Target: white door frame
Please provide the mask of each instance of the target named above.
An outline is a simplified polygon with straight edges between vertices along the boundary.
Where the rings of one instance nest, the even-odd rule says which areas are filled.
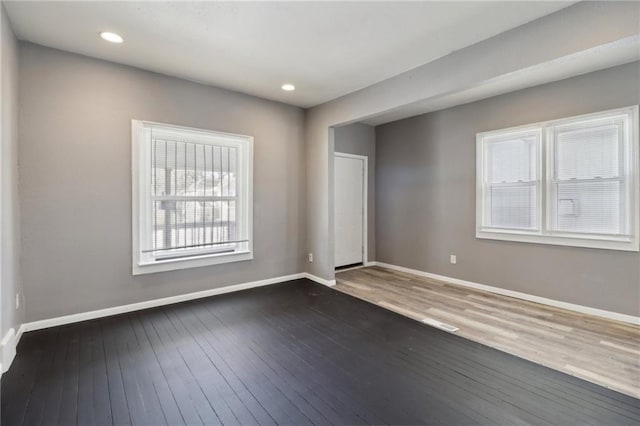
[[[368,189],[368,157],[363,155],[349,154],[348,153],[334,152],[334,158],[339,157],[362,160],[363,162],[363,207],[362,211],[363,217],[363,237],[362,241],[363,247],[363,258],[362,262],[363,266],[367,266],[368,262]],[[333,214],[335,215],[335,198],[334,201],[334,210]],[[335,240],[333,250],[335,251]]]

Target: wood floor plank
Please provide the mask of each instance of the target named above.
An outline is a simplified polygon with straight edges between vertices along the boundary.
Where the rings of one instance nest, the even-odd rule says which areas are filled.
[[[547,386],[540,386],[537,390],[537,396],[548,399],[544,405],[538,408],[544,413],[552,404],[555,404],[562,400],[562,394],[558,395],[549,394]],[[474,365],[465,374],[474,375],[476,380],[481,378],[479,372],[479,365]],[[458,353],[457,350],[450,353],[448,359],[447,366],[453,364],[455,365],[457,371],[465,372],[457,369],[461,367],[454,364],[451,356],[454,353]],[[510,390],[509,386],[504,383],[500,383],[495,386],[497,386],[496,390],[506,390],[508,393]],[[491,389],[487,386],[491,386],[491,380],[484,384],[483,391],[486,392]],[[524,378],[527,382],[519,384],[519,387],[529,388],[528,384],[529,378]],[[436,348],[432,346],[426,348],[423,354],[428,354]],[[602,418],[606,420],[604,423],[610,423],[612,417],[606,416]],[[433,374],[437,374],[438,370],[428,372],[433,379]],[[495,381],[497,376],[494,374],[489,377]],[[587,418],[581,422],[584,423],[589,423]],[[500,373],[500,370],[495,370],[494,373]],[[426,369],[422,368],[417,371],[423,371]],[[517,391],[513,394],[523,393]],[[505,398],[504,393],[500,398]],[[540,423],[539,419],[534,423]],[[560,400],[557,399],[559,396]],[[551,410],[552,412],[556,410]]]
[[[196,409],[194,401],[190,398],[186,380],[181,375],[178,367],[175,363],[175,358],[168,355],[168,351],[160,339],[157,331],[153,324],[154,315],[149,314],[137,316],[143,328],[152,348],[153,358],[159,365],[162,372],[162,379],[159,374],[155,376],[156,380],[165,380],[165,385],[170,389],[174,400],[180,412],[182,419],[186,424],[193,425],[204,424]]]
[[[94,417],[96,425],[108,425],[113,423],[109,392],[108,377],[105,355],[99,322],[95,321],[90,324],[88,328],[90,337],[90,358],[89,367],[91,369],[93,389],[92,389],[94,409]]]
[[[241,362],[245,369],[255,373],[248,377],[244,372],[242,381],[246,384],[250,383],[259,399],[267,399],[272,400],[272,406],[276,409],[270,410],[265,406],[275,420],[279,423],[312,424],[311,420],[308,416],[306,408],[296,396],[283,391],[282,386],[267,375],[265,370],[259,366],[251,356],[250,352],[237,350],[242,344],[246,346],[247,342],[239,339],[229,331],[229,328],[221,318],[216,315],[216,311],[206,309],[204,313],[209,321],[214,321],[221,325],[216,334],[210,336],[216,340],[216,345],[230,349],[229,356],[237,362]],[[296,399],[301,404],[295,404]]]
[[[618,394],[616,394],[618,398],[619,397],[623,399],[627,398],[628,400],[628,398],[622,395]],[[535,380],[537,376],[534,375],[532,378],[532,380]],[[596,387],[595,387],[596,389],[598,388]],[[634,401],[636,401],[635,399]]]
[[[142,360],[144,367],[144,374],[152,379],[152,384],[156,394],[166,421],[169,425],[179,425],[185,423],[177,403],[176,399],[167,383],[167,378],[163,371],[159,362],[154,348],[149,339],[145,329],[141,323],[138,315],[131,316],[131,323],[141,351],[146,355]]]
[[[33,386],[25,412],[23,424],[28,425],[39,425],[41,421],[43,411],[45,407],[47,394],[47,388],[52,380],[52,376],[56,373],[51,370],[54,366],[55,357],[42,354],[43,355],[35,373],[35,378]],[[51,333],[49,338],[43,343],[48,346],[54,346],[59,337],[57,333]]]
[[[440,383],[437,385],[440,390],[440,392],[445,392],[449,394],[450,394],[456,390],[449,387],[448,389],[446,383]],[[429,372],[429,379],[433,380],[433,375],[438,370],[434,370]],[[423,368],[419,369],[417,372],[418,374],[426,368],[428,368],[428,365],[423,365]],[[547,403],[553,403],[553,401],[548,399]],[[541,419],[537,419],[537,423],[541,423]],[[452,372],[455,376],[455,372],[452,371],[451,374]],[[552,412],[556,410],[551,410]],[[539,407],[542,408],[544,407]]]
[[[257,333],[250,327],[244,327],[243,334],[251,337],[252,341],[249,345],[250,349],[258,358],[262,368],[268,368],[271,372],[270,376],[277,379],[279,376],[283,381],[284,388],[289,387],[293,389],[297,395],[305,401],[304,406],[315,408],[322,417],[318,418],[313,412],[306,412],[316,419],[310,418],[314,422],[348,424],[361,423],[356,416],[344,419],[336,412],[332,405],[338,401],[328,397],[328,393],[323,394],[322,390],[310,386],[310,382],[300,379],[306,376],[301,368],[298,375],[291,374],[291,370],[295,368],[295,364],[300,361],[300,358],[289,359],[286,366],[276,362],[284,356],[279,351],[272,353],[273,347],[272,343],[280,338],[278,334],[285,330],[284,325],[274,324],[272,328],[278,330],[277,334],[271,333],[267,334],[263,332]],[[225,317],[242,318],[244,310],[237,309],[222,313]],[[265,321],[270,321],[268,308],[262,315]],[[277,348],[281,349],[291,346],[289,341]],[[286,321],[286,326],[296,325],[295,322]],[[342,410],[346,408],[345,404],[338,403]]]
[[[140,387],[137,376],[136,365],[131,354],[130,345],[133,344],[129,320],[127,317],[121,317],[112,324],[114,337],[118,362],[122,370],[122,375],[124,390],[126,397],[128,410],[133,424],[145,424],[148,414],[145,405],[145,401],[151,398],[150,394],[144,392],[149,390]],[[154,419],[157,420],[157,415]]]
[[[1,424],[133,424],[138,425],[185,424],[273,425],[278,424],[353,424],[524,425],[531,424],[628,425],[640,423],[640,400],[525,360],[391,312],[394,308],[419,319],[424,313],[450,322],[463,318],[458,326],[478,328],[474,332],[498,346],[516,343],[518,348],[532,352],[540,342],[553,341],[579,343],[595,334],[601,336],[591,354],[599,361],[611,350],[629,357],[636,355],[624,338],[634,331],[624,327],[599,334],[588,327],[589,322],[569,318],[548,309],[537,315],[533,305],[510,308],[503,299],[485,305],[482,299],[466,297],[481,294],[456,289],[450,292],[444,283],[426,282],[423,292],[412,287],[422,286],[420,279],[408,274],[397,275],[377,269],[359,275],[347,270],[351,284],[342,286],[344,292],[366,293],[378,298],[385,288],[382,280],[396,279],[400,286],[387,293],[387,309],[303,279],[287,283],[24,334],[12,368],[2,376]],[[500,315],[501,310],[517,315],[531,315],[542,322],[558,320],[565,330],[528,320],[509,328],[511,317]],[[412,308],[401,296],[406,290],[424,305]],[[623,372],[635,365],[621,358],[612,364]],[[455,298],[465,298],[461,312],[455,311]],[[565,361],[572,369],[583,368]]]
[[[237,372],[233,369],[230,357],[226,357],[219,352],[219,349],[212,340],[210,335],[213,331],[209,327],[212,325],[201,320],[193,310],[197,308],[197,302],[182,312],[181,318],[186,328],[200,337],[197,340],[200,347],[202,347],[210,360],[224,381],[224,385],[228,386],[234,393],[228,397],[238,419],[244,419],[243,424],[252,423],[251,417],[259,424],[270,425],[275,424],[275,421],[269,414],[248,387],[242,381],[240,377],[243,371]],[[246,411],[250,414],[251,418],[247,416]]]
[[[100,333],[105,359],[105,366],[107,373],[107,377],[112,423],[122,425],[130,425],[132,422],[128,404],[127,397],[124,386],[123,372],[117,354],[116,344],[113,335],[114,322],[113,319],[100,321]]]
[[[214,411],[189,367],[182,356],[179,352],[181,336],[176,334],[165,314],[162,310],[156,310],[150,315],[151,325],[157,334],[162,348],[163,359],[165,359],[166,371],[171,371],[173,381],[179,386],[179,393],[184,400],[185,407],[190,405],[191,409],[191,415],[196,414],[202,424],[220,424],[220,420]],[[189,421],[196,421],[195,418]]]
[[[462,336],[541,364],[622,392],[635,398],[640,396],[640,326],[622,323],[460,286],[379,267],[367,267],[338,273],[336,277],[338,290],[418,320],[424,317],[431,317],[459,328],[457,333]]]
[[[80,327],[72,325],[70,338],[67,348],[67,352],[64,369],[64,380],[61,397],[59,420],[59,424],[69,425],[73,425],[77,424],[77,414],[79,367],[79,331]]]
[[[366,353],[367,351],[366,350],[362,351]],[[365,349],[364,346],[363,349]]]

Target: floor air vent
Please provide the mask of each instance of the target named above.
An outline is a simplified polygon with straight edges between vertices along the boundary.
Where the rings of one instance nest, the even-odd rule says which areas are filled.
[[[443,330],[453,333],[459,330],[460,329],[456,327],[436,320],[431,318],[425,318],[421,321],[424,323]]]

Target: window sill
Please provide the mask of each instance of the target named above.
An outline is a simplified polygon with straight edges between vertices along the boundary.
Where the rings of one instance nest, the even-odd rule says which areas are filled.
[[[210,254],[185,258],[159,260],[154,262],[142,263],[133,263],[132,275],[138,275],[176,270],[187,269],[206,266],[251,260],[253,259],[253,251],[235,251],[237,252],[227,253]]]
[[[476,231],[476,238],[516,242],[520,242],[541,244],[600,249],[638,252],[640,249],[638,239],[633,237],[625,238],[609,238],[594,236],[588,236],[584,237],[580,236],[546,235],[533,234],[525,232],[521,233],[510,231],[493,230],[489,231],[480,229]]]

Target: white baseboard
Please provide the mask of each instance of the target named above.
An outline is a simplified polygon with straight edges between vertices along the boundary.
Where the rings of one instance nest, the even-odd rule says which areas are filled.
[[[1,362],[1,372],[3,373],[8,370],[16,354],[16,349],[19,338],[16,334],[14,328],[10,328],[7,332],[0,343],[1,357],[0,364]]]
[[[336,285],[336,281],[335,279],[331,280],[327,280],[309,273],[304,273],[304,277],[308,279],[323,285],[330,287],[332,287]]]
[[[114,315],[156,307],[197,299],[253,288],[289,281],[306,277],[305,273],[300,273],[285,276],[239,284],[218,288],[168,297],[108,308],[64,316],[43,320],[26,323],[22,325],[21,330],[23,332],[32,331],[67,324]]]
[[[381,262],[374,262],[377,266],[438,280],[452,284],[462,286],[511,297],[577,312],[632,324],[636,325],[640,325],[640,317],[609,311],[556,300],[487,285],[459,279],[435,274],[427,272]]]

